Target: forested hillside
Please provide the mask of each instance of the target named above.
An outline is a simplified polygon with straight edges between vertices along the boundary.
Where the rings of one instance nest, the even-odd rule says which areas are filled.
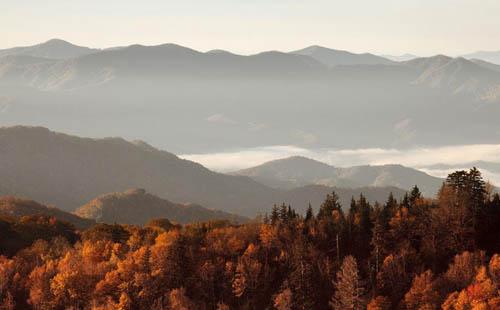
[[[239,225],[218,221],[180,226],[171,225],[166,221],[154,221],[144,227],[100,224],[82,232],[54,229],[56,222],[28,221],[33,229],[48,230],[44,238],[15,252],[5,250],[6,236],[19,239],[27,224],[27,220],[1,220],[0,249],[6,256],[0,256],[0,300],[4,309],[59,309],[71,307],[75,309],[362,309],[500,309],[500,196],[489,192],[477,169],[451,173],[435,199],[424,199],[417,186],[399,202],[390,195],[384,204],[369,204],[362,195],[352,201],[348,211],[344,212],[335,193],[329,194],[316,213],[311,208],[303,215],[285,205],[273,208],[261,221]]]
[[[18,218],[29,216],[38,216],[40,215],[54,218],[58,220],[70,223],[79,229],[83,229],[88,228],[94,224],[95,224],[94,220],[82,218],[69,212],[66,212],[54,207],[49,207],[34,201],[11,196],[2,196],[0,199],[0,215],[2,216]]]

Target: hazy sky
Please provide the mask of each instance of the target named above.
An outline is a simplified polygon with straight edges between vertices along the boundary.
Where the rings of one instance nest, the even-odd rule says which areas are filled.
[[[149,45],[171,42],[202,50],[221,48],[244,54],[273,49],[287,51],[314,44],[351,51],[398,54],[408,52],[424,56],[437,53],[455,55],[480,50],[500,50],[500,0],[494,0],[348,0],[168,0],[139,1],[135,0],[44,0],[0,0],[0,48],[38,43],[55,37],[65,39],[77,44],[96,47],[107,47],[137,43]]]

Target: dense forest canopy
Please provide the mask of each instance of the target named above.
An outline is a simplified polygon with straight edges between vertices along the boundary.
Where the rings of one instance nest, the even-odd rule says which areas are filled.
[[[224,220],[176,226],[165,219],[155,220],[144,226],[98,224],[81,232],[70,225],[49,217],[0,218],[0,309],[311,309],[500,309],[500,195],[492,193],[476,168],[469,171],[458,171],[449,175],[435,200],[424,198],[417,186],[399,201],[390,195],[384,203],[370,204],[363,195],[353,198],[349,208],[343,210],[335,193],[328,195],[315,215],[311,206],[303,216],[287,205],[276,206],[261,219],[242,225],[233,225]]]

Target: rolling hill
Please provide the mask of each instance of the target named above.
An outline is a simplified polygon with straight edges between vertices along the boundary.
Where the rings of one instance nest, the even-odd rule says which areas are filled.
[[[134,189],[119,193],[114,193],[102,195],[94,199],[76,210],[74,213],[83,218],[95,220],[96,222],[112,224],[114,223],[140,225],[146,225],[151,219],[166,218],[170,221],[181,224],[214,220],[229,220],[236,223],[242,223],[249,219],[243,217],[216,210],[210,210],[197,205],[186,205],[176,204],[148,193],[142,189]]]
[[[35,215],[42,215],[56,218],[58,220],[70,223],[79,229],[85,229],[95,224],[95,221],[91,219],[86,219],[65,211],[60,210],[54,207],[48,207],[31,200],[24,199],[11,196],[0,197],[0,215],[9,216],[18,218],[19,217]]]

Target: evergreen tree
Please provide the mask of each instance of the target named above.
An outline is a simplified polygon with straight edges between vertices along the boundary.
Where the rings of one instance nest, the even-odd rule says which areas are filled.
[[[422,195],[417,185],[415,185],[412,189],[409,196],[409,203],[411,207],[415,207],[416,204],[418,200],[422,199]]]
[[[355,230],[354,232],[355,223],[355,219],[358,208],[356,202],[356,201],[352,195],[351,199],[349,211],[347,218],[347,220],[348,240],[351,247],[354,242],[354,238]]]
[[[486,184],[483,179],[479,170],[475,167],[473,167],[468,174],[467,184],[467,188],[469,192],[469,196],[471,209],[474,219],[474,228],[477,228],[477,218],[480,214],[481,210],[484,205],[486,198]]]
[[[309,205],[307,209],[305,218],[305,222],[308,222],[314,218],[313,210],[311,205],[309,202]]]
[[[318,219],[322,219],[330,217],[331,219],[334,210],[340,210],[341,206],[339,202],[339,198],[335,192],[333,190],[332,194],[328,194],[325,201],[323,203],[320,207],[320,209],[317,216]]]
[[[263,219],[263,223],[265,224],[269,224],[270,221],[269,218],[267,211],[264,215]]]
[[[400,205],[402,208],[406,208],[409,209],[410,205],[410,203],[408,193],[405,193],[405,194],[400,204]]]
[[[287,223],[288,221],[288,209],[284,202],[282,204],[279,209],[279,216],[280,220],[284,223]]]
[[[361,194],[357,204],[358,211],[356,216],[359,220],[356,226],[355,243],[356,247],[355,248],[357,257],[367,257],[370,253],[370,242],[372,238],[372,227],[373,225],[371,219],[371,207],[363,194]]]
[[[278,208],[275,204],[272,209],[271,218],[271,224],[276,224],[279,220],[279,215]]]
[[[396,210],[398,205],[397,201],[394,197],[393,193],[391,191],[390,193],[386,203],[383,208],[384,216],[388,219],[393,215]]]

